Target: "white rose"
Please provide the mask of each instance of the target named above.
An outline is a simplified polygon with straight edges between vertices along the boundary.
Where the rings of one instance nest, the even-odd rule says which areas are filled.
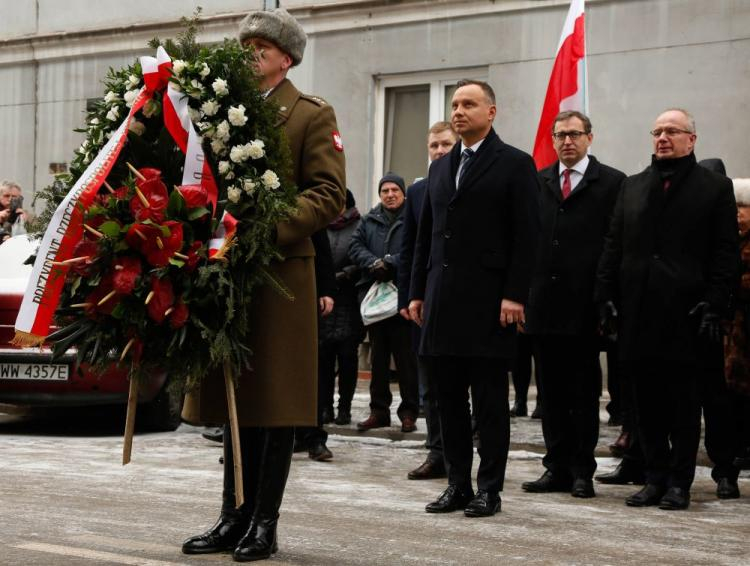
[[[219,96],[223,96],[229,93],[227,82],[220,78],[218,78],[213,81],[212,85],[213,91]]]
[[[243,182],[243,188],[245,192],[249,195],[253,195],[256,185],[251,179],[245,179]]]
[[[237,106],[230,106],[228,113],[228,118],[230,123],[235,126],[240,127],[245,125],[247,121],[247,118],[245,114],[245,106],[241,104]]]
[[[124,94],[124,98],[126,105],[128,108],[132,107],[140,91],[137,89],[132,89],[134,90],[129,90]]]
[[[119,96],[114,92],[110,90],[111,91],[108,91],[104,97],[104,101],[108,104],[111,104],[116,102],[119,100]]]
[[[209,75],[211,71],[208,65],[204,62],[202,65],[202,69],[199,73],[200,77],[204,79]]]
[[[217,155],[224,155],[226,151],[226,147],[222,140],[218,139],[214,139],[210,144],[213,152]]]
[[[146,130],[146,125],[141,122],[134,119],[130,123],[128,129],[137,135],[141,137]]]
[[[228,188],[227,193],[228,198],[231,202],[235,203],[239,202],[242,192],[239,188],[233,186]]]
[[[217,113],[220,108],[220,106],[214,98],[210,100],[205,102],[201,106],[201,111],[207,116],[213,116]]]
[[[175,76],[177,76],[181,75],[184,70],[187,64],[183,61],[178,59],[179,60],[174,60],[172,64],[172,69]]]
[[[213,131],[213,127],[211,123],[209,122],[199,122],[195,124],[197,125],[196,126],[201,133],[205,136],[209,136]]]
[[[218,170],[221,175],[225,175],[230,171],[231,167],[229,162],[224,160],[218,162]]]
[[[94,117],[89,123],[90,126],[94,126],[99,124],[99,122],[98,118]]]
[[[233,146],[230,151],[230,159],[236,163],[240,163],[246,160],[247,156],[245,155],[245,151],[243,146]]]
[[[216,128],[215,138],[220,139],[225,142],[229,140],[230,135],[229,134],[230,127],[229,123],[225,120],[221,121]]]
[[[188,112],[192,122],[194,122],[194,123],[199,121],[201,117],[201,112],[191,107],[188,107]]]
[[[247,144],[248,148],[248,154],[250,158],[255,159],[259,159],[265,155],[264,146],[264,142],[260,140],[255,140]]]
[[[111,121],[116,121],[119,116],[119,106],[113,106],[109,111],[106,116],[107,119]]]
[[[140,78],[138,76],[131,74],[128,78],[127,82],[126,83],[126,87],[130,89],[134,89],[139,86],[140,82]]]
[[[271,170],[266,170],[261,177],[261,181],[267,188],[272,189],[276,189],[280,187],[279,179],[275,172]]]

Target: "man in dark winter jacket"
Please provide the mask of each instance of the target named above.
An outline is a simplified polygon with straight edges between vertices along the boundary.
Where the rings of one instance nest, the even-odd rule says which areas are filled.
[[[526,330],[536,341],[542,388],[546,395],[542,424],[547,453],[543,461],[546,470],[539,480],[522,483],[523,490],[530,492],[568,491],[575,497],[591,497],[595,496],[592,479],[596,466],[594,451],[598,440],[600,377],[598,372],[599,342],[596,311],[593,296],[597,265],[615,201],[625,174],[601,163],[587,152],[594,137],[589,117],[577,111],[564,111],[553,122],[553,146],[560,160],[539,173],[542,186],[540,197],[541,228],[536,267],[529,296]]]
[[[356,426],[362,431],[380,427],[390,426],[390,407],[392,400],[389,383],[391,354],[395,361],[401,399],[397,413],[402,423],[402,432],[413,432],[416,428],[416,420],[418,413],[418,393],[416,357],[411,349],[410,324],[395,312],[389,318],[373,323],[368,327],[372,351],[372,373],[370,385],[370,416]],[[363,273],[357,284],[359,294],[362,299],[374,282],[397,281],[397,269],[402,242],[405,187],[403,179],[394,173],[388,173],[378,182],[380,201],[363,219],[352,239],[348,255]]]
[[[331,250],[335,275],[334,300],[334,308],[331,315],[322,319],[319,331],[319,384],[322,394],[324,422],[329,422],[333,417],[333,401],[337,365],[339,398],[335,423],[343,426],[351,422],[351,405],[357,382],[358,368],[358,347],[364,337],[365,332],[361,317],[355,284],[359,276],[359,269],[348,256],[349,244],[360,222],[360,216],[353,194],[347,189],[346,208],[338,218],[328,226],[327,233]]]
[[[720,338],[720,315],[728,304],[739,263],[737,213],[731,180],[697,165],[694,150],[696,131],[693,117],[683,109],[669,109],[657,117],[652,130],[654,153],[651,165],[642,172],[626,179],[620,192],[597,271],[596,299],[600,309],[600,324],[604,327],[617,326],[621,360],[634,388],[637,428],[645,459],[646,486],[626,499],[628,506],[657,506],[668,510],[688,508],[690,499],[689,491],[693,481],[701,427],[700,385],[703,374],[717,358],[711,354]]]

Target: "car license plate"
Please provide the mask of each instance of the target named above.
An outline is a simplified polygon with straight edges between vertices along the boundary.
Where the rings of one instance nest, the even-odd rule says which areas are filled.
[[[24,363],[0,363],[0,380],[22,380],[45,381],[67,381],[69,377],[69,365],[63,364]]]

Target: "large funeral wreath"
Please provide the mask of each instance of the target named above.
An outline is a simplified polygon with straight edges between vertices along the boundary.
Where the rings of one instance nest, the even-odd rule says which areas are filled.
[[[48,337],[58,355],[75,346],[79,362],[102,368],[113,363],[127,364],[131,379],[146,378],[157,370],[166,371],[174,387],[188,388],[228,361],[236,372],[249,364],[248,334],[263,328],[249,328],[248,311],[256,286],[267,283],[288,294],[267,266],[281,255],[274,244],[274,227],[294,212],[296,188],[290,181],[290,157],[283,130],[277,126],[277,108],[260,92],[251,50],[230,39],[211,47],[197,45],[194,19],[176,41],[151,40],[150,48],[163,48],[172,60],[159,67],[162,83],[156,86],[143,83],[145,72],[140,62],[107,73],[105,94],[87,114],[84,142],[76,152],[69,171],[37,195],[48,202],[36,228],[41,231],[52,229],[53,215],[125,119],[129,119],[127,138],[100,190],[88,205],[77,205],[83,214],[80,238],[67,259],[55,261],[52,276],[65,277],[54,320],[58,330]],[[167,84],[187,102],[189,115],[218,189],[215,205],[201,180],[183,183],[184,151],[169,128]],[[142,108],[131,112],[140,100]]]

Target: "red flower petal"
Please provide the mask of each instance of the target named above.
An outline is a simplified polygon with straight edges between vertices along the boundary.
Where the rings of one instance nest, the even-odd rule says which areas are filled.
[[[177,329],[185,325],[188,319],[189,315],[189,310],[186,304],[180,300],[174,307],[173,311],[169,314],[169,324],[172,329]]]
[[[174,302],[174,295],[172,285],[170,279],[160,279],[152,275],[151,282],[151,289],[154,294],[147,306],[147,312],[150,318],[158,323],[162,323],[165,318],[167,310],[171,307]]]
[[[85,277],[91,275],[93,269],[93,265],[97,258],[98,250],[98,246],[96,242],[84,238],[77,243],[72,252],[72,258],[85,257],[88,259],[71,264],[71,270],[77,274]]]
[[[118,258],[115,262],[115,270],[113,278],[113,284],[114,288],[118,293],[125,294],[131,294],[135,286],[136,282],[141,273],[142,268],[140,258],[129,256]]]
[[[205,188],[199,185],[183,185],[176,188],[184,199],[188,208],[193,208],[206,207],[208,200],[208,194]]]

